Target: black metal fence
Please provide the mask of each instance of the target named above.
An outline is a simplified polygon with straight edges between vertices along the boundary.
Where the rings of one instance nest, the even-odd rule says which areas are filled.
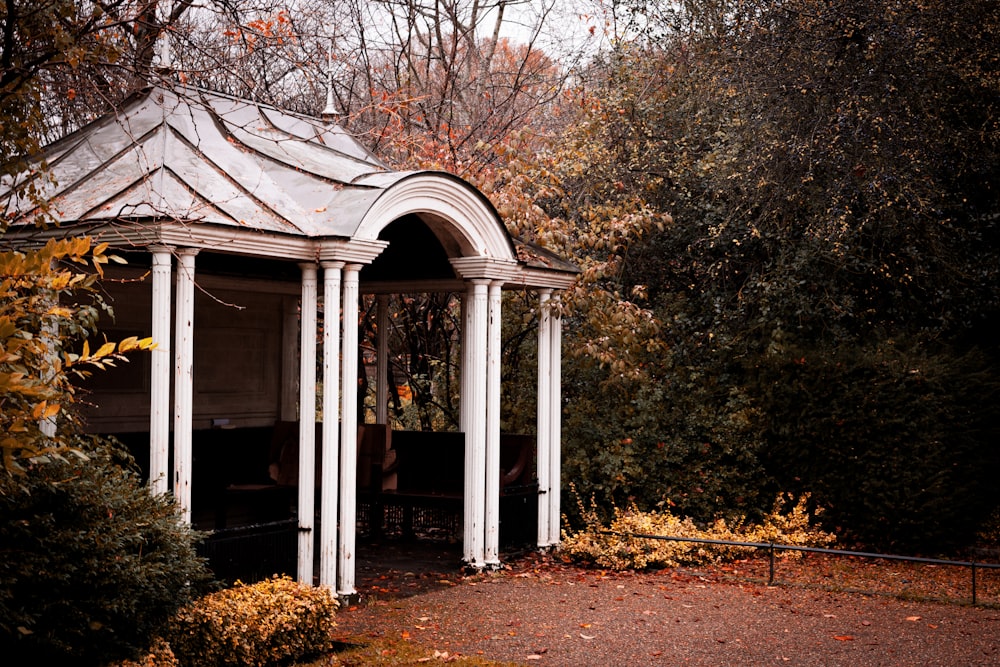
[[[971,601],[973,605],[978,605],[977,580],[977,570],[990,569],[1000,569],[1000,564],[919,557],[827,548],[729,540],[628,533],[612,531],[602,531],[601,534],[632,538],[694,543],[752,548],[768,551],[769,565],[768,585],[774,584],[775,566],[775,553],[782,551],[825,554],[829,555],[855,557],[968,568],[971,575]]]
[[[298,522],[296,518],[284,520],[230,528],[225,528],[214,531],[198,546],[199,555],[206,558],[217,579],[231,584],[238,580],[247,583],[256,582],[276,574],[296,575]]]

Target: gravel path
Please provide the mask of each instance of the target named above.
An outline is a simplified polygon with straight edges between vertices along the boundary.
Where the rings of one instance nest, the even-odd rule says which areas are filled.
[[[358,571],[362,602],[338,614],[338,636],[345,639],[362,636],[406,638],[439,653],[474,655],[521,664],[557,666],[728,665],[852,665],[975,666],[1000,665],[1000,611],[950,604],[905,601],[889,598],[728,581],[674,571],[616,574],[578,568],[536,556],[512,560],[504,571],[460,577],[449,554],[409,561],[382,550]]]

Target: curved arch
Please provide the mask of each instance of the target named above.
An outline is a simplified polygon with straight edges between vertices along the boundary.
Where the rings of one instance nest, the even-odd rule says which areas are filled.
[[[438,235],[445,234],[448,238],[440,239],[446,248],[456,246],[460,257],[484,257],[512,260],[516,258],[513,241],[492,204],[476,189],[461,179],[444,172],[414,172],[389,185],[365,213],[354,235],[355,239],[376,240],[383,229],[395,220],[410,214],[419,215]]]

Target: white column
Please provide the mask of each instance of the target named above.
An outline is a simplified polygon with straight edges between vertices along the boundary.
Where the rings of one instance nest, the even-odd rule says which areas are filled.
[[[536,461],[536,471],[539,489],[537,534],[539,547],[548,547],[550,538],[549,525],[550,508],[549,503],[549,486],[551,482],[550,462],[551,438],[550,416],[551,404],[550,398],[551,346],[551,324],[549,302],[551,290],[545,289],[539,291],[539,323],[537,356],[538,366],[537,390]]]
[[[549,439],[549,460],[550,482],[548,491],[549,501],[549,546],[557,546],[561,540],[560,524],[561,516],[561,314],[557,295],[551,299],[550,332],[551,336],[550,351]]]
[[[459,398],[460,420],[459,426],[464,438],[463,509],[463,562],[470,566],[474,561],[472,525],[470,520],[473,515],[472,496],[470,489],[470,480],[474,480],[474,473],[472,467],[472,458],[469,454],[469,445],[473,428],[473,392],[474,342],[473,335],[474,293],[472,284],[467,282],[467,289],[461,300],[461,318],[462,322],[461,343],[460,392]]]
[[[300,332],[299,299],[291,296],[283,298],[283,321],[281,337],[282,351],[280,412],[280,419],[287,422],[296,421],[298,412],[299,348]]]
[[[156,346],[150,351],[150,457],[149,482],[152,492],[158,495],[166,493],[169,488],[170,405],[171,367],[171,285],[172,257],[169,248],[158,246],[152,248],[152,293],[151,336]]]
[[[357,466],[357,407],[358,385],[357,379],[358,357],[359,276],[360,264],[347,264],[343,271],[343,317],[342,386],[340,479],[340,504],[339,508],[340,538],[338,548],[338,596],[351,597],[356,594],[355,585],[356,555],[355,548],[356,536]]]
[[[178,253],[178,265],[176,287],[174,378],[174,469],[173,492],[182,514],[182,521],[191,522],[192,438],[193,407],[194,291],[195,257],[198,251],[194,249],[179,249]]]
[[[40,339],[45,347],[45,369],[41,376],[43,382],[50,383],[61,363],[59,351],[60,347],[59,327],[54,318],[43,318],[40,334]],[[57,425],[55,416],[43,417],[37,422],[40,434],[48,438],[55,438],[57,431]],[[47,290],[45,300],[47,309],[55,309],[59,301],[58,291]]]
[[[468,401],[470,410],[468,417],[469,430],[465,435],[466,474],[464,491],[470,511],[464,518],[466,538],[471,540],[466,548],[470,558],[467,564],[476,568],[484,568],[486,457],[487,407],[486,396],[487,374],[488,280],[472,280],[471,285],[468,321],[471,326],[470,335],[466,339],[471,345],[471,366],[462,371],[471,373],[470,395],[461,397],[463,402]]]
[[[298,520],[298,541],[297,578],[300,583],[311,585],[313,581],[313,566],[315,479],[316,370],[317,292],[317,268],[315,264],[301,264],[302,277],[301,290],[299,396],[299,451],[297,512]]]
[[[376,415],[376,424],[388,424],[388,394],[391,389],[389,385],[388,376],[389,363],[388,352],[389,319],[388,314],[388,295],[378,295],[377,300],[377,324],[376,328],[377,342]]]
[[[501,344],[501,282],[494,281],[489,284],[488,301],[486,412],[485,511],[485,565],[490,568],[498,568],[500,564],[499,555],[500,491],[500,470]]]
[[[337,559],[337,522],[339,487],[339,430],[340,413],[339,409],[340,391],[339,377],[340,343],[341,277],[342,262],[323,263],[324,274],[323,363],[323,402],[321,507],[320,516],[320,585],[334,590],[336,586]]]

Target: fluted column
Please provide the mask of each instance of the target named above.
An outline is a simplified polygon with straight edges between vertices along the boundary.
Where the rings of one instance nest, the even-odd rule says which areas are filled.
[[[347,264],[343,270],[343,316],[342,381],[340,487],[340,539],[338,549],[338,596],[350,598],[356,595],[355,584],[356,556],[357,435],[358,357],[359,275],[361,264]]]
[[[313,579],[313,564],[315,484],[316,365],[317,299],[317,266],[313,264],[301,264],[302,277],[301,290],[300,358],[299,379],[299,440],[298,493],[297,513],[298,519],[298,558],[297,578],[300,583],[312,585]]]
[[[500,491],[500,427],[501,389],[501,282],[494,281],[489,284],[488,293],[487,363],[486,382],[485,498],[485,562],[487,567],[496,568],[500,565],[499,555]]]
[[[283,313],[283,320],[281,342],[282,347],[280,413],[280,419],[287,422],[296,421],[298,414],[299,359],[300,324],[299,297],[285,296],[282,303]]]
[[[474,350],[472,318],[474,310],[473,285],[467,282],[467,291],[462,295],[461,306],[461,355],[459,399],[459,427],[464,439],[463,498],[463,563],[472,564],[474,560],[473,545],[469,519],[473,515],[472,497],[469,491],[469,480],[473,478],[472,459],[469,455],[469,443],[473,427],[473,416],[472,387],[474,380],[472,370],[474,363]]]
[[[467,404],[465,442],[465,455],[466,459],[464,493],[468,510],[464,515],[465,552],[467,565],[477,568],[484,567],[486,446],[487,321],[488,315],[487,302],[488,280],[472,280],[469,284],[468,296],[469,300],[466,322],[469,332],[465,340],[471,344],[470,354],[465,358],[471,364],[462,369],[463,375],[468,373],[471,379],[467,388],[470,394],[461,396],[463,406]]]
[[[560,524],[561,514],[561,313],[557,296],[550,300],[550,365],[549,375],[550,379],[549,406],[549,464],[550,480],[548,492],[549,500],[549,546],[557,546],[561,540]]]
[[[391,388],[389,384],[389,353],[388,348],[389,328],[388,295],[378,295],[377,300],[377,324],[376,328],[377,340],[376,405],[376,424],[388,424],[388,398]]]
[[[154,494],[163,494],[169,490],[170,406],[171,364],[171,316],[172,256],[169,248],[155,245],[152,250],[152,293],[151,336],[156,346],[150,351],[150,452],[149,485]]]
[[[194,249],[179,249],[178,253],[178,265],[176,285],[175,342],[174,367],[174,467],[173,494],[181,510],[182,520],[189,523],[191,519],[192,447],[194,314],[194,292],[195,258],[198,251]]]
[[[537,537],[539,547],[548,547],[550,543],[549,521],[550,513],[549,488],[551,481],[550,463],[551,451],[551,432],[550,421],[551,403],[550,399],[551,385],[551,322],[549,302],[552,290],[545,289],[539,291],[539,320],[537,362],[537,379],[536,470],[539,488]]]
[[[336,588],[337,558],[337,523],[339,492],[339,452],[340,388],[339,378],[340,368],[340,338],[341,276],[342,262],[331,262],[322,264],[324,270],[323,367],[322,479],[321,486],[320,585],[332,589]]]

